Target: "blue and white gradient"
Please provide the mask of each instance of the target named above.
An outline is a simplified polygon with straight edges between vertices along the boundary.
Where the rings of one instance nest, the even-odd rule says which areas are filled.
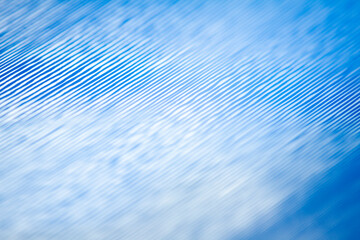
[[[0,0],[0,239],[140,239],[329,239],[333,240],[360,239],[360,1],[276,1],[120,1]]]

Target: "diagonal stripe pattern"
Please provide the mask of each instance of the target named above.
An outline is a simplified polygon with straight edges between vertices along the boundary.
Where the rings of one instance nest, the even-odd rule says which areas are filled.
[[[7,1],[0,2],[0,238],[6,239],[249,239],[256,236],[255,232],[265,232],[286,217],[288,212],[299,213],[305,201],[320,184],[320,179],[344,165],[359,151],[360,133],[359,30],[359,4],[297,1],[287,2],[213,1],[176,2],[168,1],[27,1],[17,0],[14,5]],[[328,239],[330,229],[312,227],[317,217],[310,218],[308,225],[294,225],[291,231],[285,231],[277,239]],[[344,233],[338,232],[335,239],[346,239]],[[295,201],[295,206],[286,205],[290,201]],[[358,177],[353,186],[360,186]]]

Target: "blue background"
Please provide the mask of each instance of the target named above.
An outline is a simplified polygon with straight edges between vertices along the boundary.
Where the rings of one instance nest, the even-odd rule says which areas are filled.
[[[360,5],[358,1],[61,1],[16,1],[0,1],[0,239],[358,239],[360,235],[360,174],[360,117]]]

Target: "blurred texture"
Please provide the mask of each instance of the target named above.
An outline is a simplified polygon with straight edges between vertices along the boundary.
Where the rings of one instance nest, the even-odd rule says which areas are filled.
[[[360,1],[202,1],[44,1],[0,0],[0,239],[277,239],[360,239]]]

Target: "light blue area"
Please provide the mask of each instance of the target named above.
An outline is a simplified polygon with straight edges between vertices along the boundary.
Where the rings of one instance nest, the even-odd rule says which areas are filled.
[[[0,8],[0,239],[356,239],[359,235],[359,169],[360,124],[359,34],[360,6],[356,1],[206,1],[13,1],[2,1]]]

